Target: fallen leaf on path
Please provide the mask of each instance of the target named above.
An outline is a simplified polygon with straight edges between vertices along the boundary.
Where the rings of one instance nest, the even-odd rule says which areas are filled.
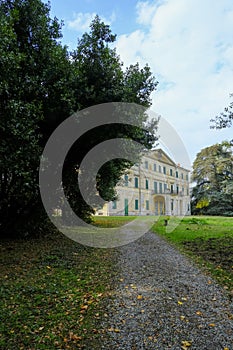
[[[189,341],[182,341],[182,346],[180,347],[184,350],[188,350],[187,349],[192,346],[192,343]]]
[[[120,329],[116,328],[115,327],[114,332],[119,333],[120,331]]]
[[[82,304],[81,309],[87,309],[88,307],[88,305],[83,305]]]
[[[120,332],[120,329],[111,327],[111,328],[108,329],[109,332],[113,332],[118,333]]]
[[[196,314],[198,315],[202,315],[202,312],[201,311],[197,311]]]
[[[75,334],[72,332],[71,331],[69,335],[71,340],[75,340],[79,341],[82,340],[82,336],[79,336]]]

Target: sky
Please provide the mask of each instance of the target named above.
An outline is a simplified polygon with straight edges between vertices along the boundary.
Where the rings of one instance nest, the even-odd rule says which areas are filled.
[[[216,130],[210,129],[210,119],[220,113],[232,101],[229,95],[233,92],[233,0],[150,0],[146,1],[120,0],[116,1],[98,0],[51,0],[51,16],[64,21],[62,42],[72,50],[77,47],[77,39],[81,37],[84,32],[88,32],[91,21],[97,13],[105,23],[110,25],[113,33],[117,35],[116,45],[117,52],[126,67],[137,62],[142,66],[148,63],[159,84],[152,96],[152,103],[151,110],[160,115],[170,124],[182,140],[186,148],[191,164],[201,149],[232,137],[232,129]]]

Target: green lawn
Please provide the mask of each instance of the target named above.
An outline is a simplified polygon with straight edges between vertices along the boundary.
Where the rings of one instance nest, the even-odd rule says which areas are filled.
[[[135,216],[94,216],[93,219],[93,223],[95,226],[107,228],[108,227],[110,228],[119,227],[123,225],[128,223],[136,218]]]
[[[9,241],[0,241],[1,284],[0,289],[0,349],[8,350],[41,349],[49,350],[58,349],[71,349],[88,348],[99,349],[98,338],[102,331],[99,324],[102,314],[102,304],[110,289],[109,284],[112,271],[112,263],[109,250],[89,248],[83,246],[70,240],[63,235],[56,233],[45,238]]]
[[[188,254],[211,275],[232,295],[233,285],[233,218],[225,217],[210,217],[204,216],[197,217],[192,216],[181,219],[177,218],[160,217],[158,221],[153,227],[153,231],[163,236],[164,238],[173,243],[183,251]],[[168,226],[164,226],[164,220],[168,218]]]

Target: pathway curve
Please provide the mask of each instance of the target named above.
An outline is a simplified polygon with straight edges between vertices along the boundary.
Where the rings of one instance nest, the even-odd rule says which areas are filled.
[[[105,320],[102,326],[107,330],[107,337],[102,338],[101,349],[142,350],[159,349],[163,350],[170,349],[176,350],[195,349],[222,350],[233,349],[233,328],[232,305],[222,289],[212,279],[205,275],[186,257],[160,237],[153,233],[149,233],[132,243],[113,250],[116,258],[116,268],[119,272],[111,299],[106,307]]]

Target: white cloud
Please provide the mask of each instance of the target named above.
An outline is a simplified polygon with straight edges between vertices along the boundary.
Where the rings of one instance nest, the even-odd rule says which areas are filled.
[[[80,12],[78,13],[74,13],[73,18],[73,20],[68,21],[68,27],[69,29],[73,29],[79,32],[84,32],[89,30],[90,24],[97,14],[93,12],[94,13],[88,13],[90,12],[84,13]],[[116,17],[114,11],[108,20],[105,17],[101,16],[100,17],[102,21],[106,24],[110,25],[111,24],[115,21]]]
[[[233,0],[214,1],[210,0],[168,0],[164,2],[152,1],[139,2],[137,6],[138,16],[138,23],[143,24],[145,27],[127,35],[120,36],[116,44],[118,53],[125,64],[128,65],[137,61],[142,64],[148,63],[160,82],[158,92],[154,94],[152,109],[160,114],[175,126],[185,141],[192,159],[201,148],[212,143],[219,142],[230,135],[230,131],[215,132],[209,129],[210,124],[209,119],[222,111],[224,107],[229,104],[229,93],[233,92]]]
[[[141,52],[141,46],[145,41],[146,40],[144,32],[140,31],[141,30],[136,30],[136,31],[132,33],[129,35],[123,35],[119,36],[118,40],[116,45],[118,53],[120,53],[120,56],[125,66],[129,66],[131,64],[138,62],[141,64],[145,64],[144,63],[145,58],[143,56]]]
[[[68,28],[73,29],[74,29],[80,32],[87,31],[89,27],[91,22],[94,18],[97,15],[94,13],[83,13],[79,12],[81,13],[75,13],[73,17],[75,18],[72,21],[68,21]]]
[[[148,1],[144,2],[143,1],[139,1],[136,6],[137,14],[137,21],[139,24],[148,25],[150,24],[152,19],[154,15],[158,5],[156,3],[152,4]]]

